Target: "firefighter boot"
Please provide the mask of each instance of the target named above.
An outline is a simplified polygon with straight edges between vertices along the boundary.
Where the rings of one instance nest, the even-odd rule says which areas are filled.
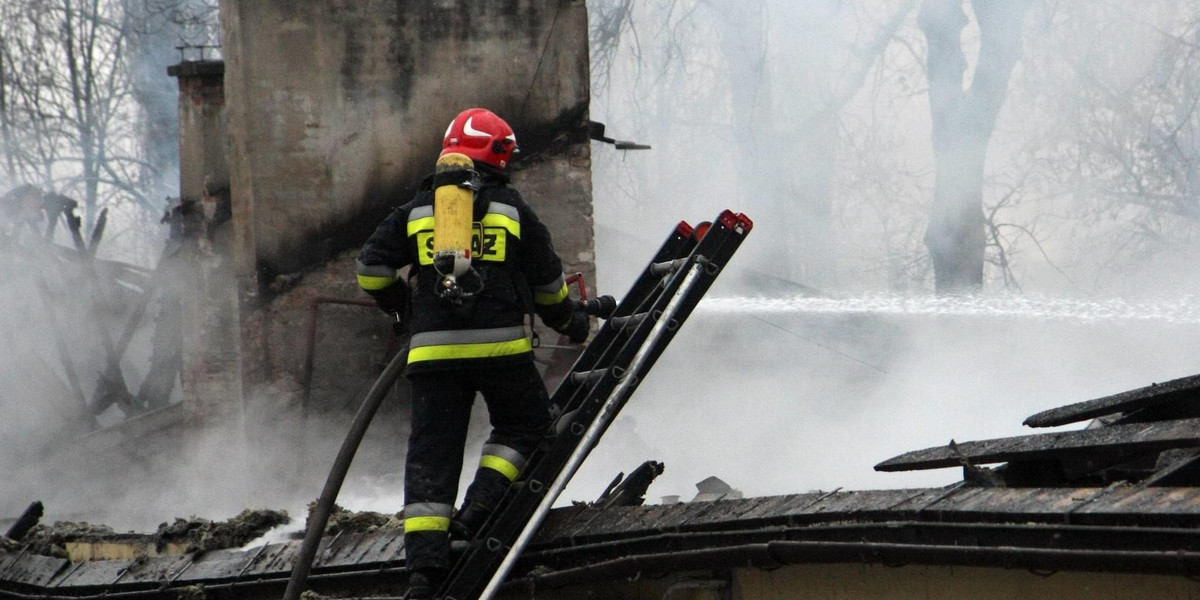
[[[468,502],[465,506],[457,512],[451,521],[451,535],[453,539],[473,540],[489,517],[491,510],[480,503],[474,502]]]
[[[445,578],[445,573],[440,570],[417,570],[410,574],[408,592],[405,596],[406,600],[433,600],[437,592]]]

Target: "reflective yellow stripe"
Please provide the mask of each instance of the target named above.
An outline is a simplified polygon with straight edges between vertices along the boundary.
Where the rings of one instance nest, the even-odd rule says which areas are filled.
[[[490,455],[485,455],[481,457],[479,465],[482,468],[488,468],[498,471],[511,481],[515,481],[519,475],[519,470],[517,466],[510,462],[498,456]]]
[[[405,533],[425,531],[449,531],[450,522],[450,518],[438,516],[407,517],[404,522],[404,529]]]
[[[534,291],[534,300],[535,304],[544,305],[553,305],[557,304],[568,297],[569,293],[568,289],[565,282],[557,292]]]
[[[427,230],[431,232],[434,228],[434,216],[429,216],[408,221],[407,226],[407,233],[410,237],[418,232]]]
[[[364,290],[373,291],[381,290],[391,286],[399,279],[399,276],[387,277],[373,276],[358,274],[357,278],[359,286]]]
[[[483,218],[481,222],[483,227],[495,227],[505,229],[519,239],[521,235],[521,222],[507,215],[499,213],[487,213]]]
[[[514,355],[532,351],[532,344],[528,338],[502,342],[436,345],[411,348],[408,357],[408,364],[419,362],[437,360],[482,358]]]

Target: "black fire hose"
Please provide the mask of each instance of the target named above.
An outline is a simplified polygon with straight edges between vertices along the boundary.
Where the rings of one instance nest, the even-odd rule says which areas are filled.
[[[388,364],[372,386],[357,413],[330,471],[318,502],[309,514],[307,530],[284,595],[283,600],[299,600],[309,574],[330,514],[351,463],[370,423],[383,399],[402,373],[407,362],[408,346],[406,342]]]

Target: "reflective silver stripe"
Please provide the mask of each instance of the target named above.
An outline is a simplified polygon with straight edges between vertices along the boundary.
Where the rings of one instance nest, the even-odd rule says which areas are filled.
[[[395,278],[397,269],[384,265],[366,265],[356,259],[356,274],[373,277]]]
[[[493,343],[510,341],[525,338],[526,334],[525,328],[520,326],[502,328],[484,329],[475,329],[425,332],[414,334],[410,341],[410,348],[459,344]]]
[[[409,214],[408,221],[413,221],[434,216],[434,208],[431,204],[426,206],[420,206],[412,209]]]
[[[557,294],[562,288],[565,283],[565,279],[563,275],[560,274],[555,280],[549,283],[533,286],[534,291],[545,292],[551,294]]]
[[[499,457],[507,461],[513,465],[519,470],[524,470],[526,459],[522,454],[511,448],[500,444],[485,444],[482,449],[482,455]]]
[[[426,502],[420,503],[413,503],[404,505],[404,515],[406,518],[413,517],[434,516],[439,517],[451,517],[454,510],[453,505],[444,503]]]
[[[515,221],[520,222],[520,215],[518,209],[514,206],[498,202],[490,202],[487,209],[487,213],[501,214],[510,218]]]

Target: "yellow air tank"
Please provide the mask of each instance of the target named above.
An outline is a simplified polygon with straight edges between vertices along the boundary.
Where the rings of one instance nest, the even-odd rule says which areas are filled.
[[[442,285],[446,292],[453,293],[457,286],[457,278],[470,270],[473,226],[474,191],[463,183],[470,182],[474,166],[472,159],[461,153],[448,153],[438,159],[435,169],[435,181],[441,183],[434,188],[434,216],[433,263],[436,270],[443,276]]]

